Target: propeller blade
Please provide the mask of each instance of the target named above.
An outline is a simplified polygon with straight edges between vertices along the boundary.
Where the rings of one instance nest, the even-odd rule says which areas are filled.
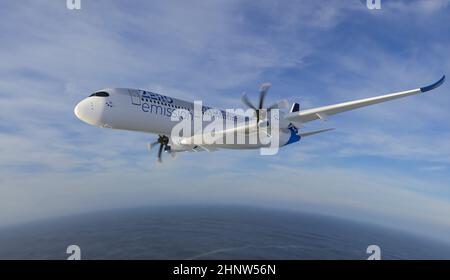
[[[256,118],[258,124],[260,120],[260,119],[265,117],[266,115],[267,110],[263,110],[264,102],[265,99],[269,89],[270,89],[271,85],[270,83],[263,83],[260,88],[260,91],[258,107],[254,106],[252,102],[249,99],[245,91],[242,95],[241,99],[244,104],[256,111]],[[288,106],[289,104],[284,100],[275,104],[268,108],[268,110],[276,108],[284,108]]]
[[[159,144],[159,141],[154,141],[156,142],[150,143],[149,142],[147,147],[149,151],[153,149],[155,146]]]
[[[164,146],[164,144],[160,144],[160,146],[158,152],[158,162],[161,163],[162,161],[162,153]]]
[[[273,104],[267,108],[267,110],[276,109],[284,109],[289,107],[289,102],[286,100],[281,100],[279,101],[274,104]]]
[[[169,153],[173,159],[175,159],[177,155],[176,156],[176,152],[170,151],[169,152]]]
[[[253,110],[257,110],[257,109],[252,103],[249,99],[246,93],[244,92],[241,97],[241,101],[250,108],[255,109]]]
[[[266,96],[269,89],[270,89],[271,85],[270,83],[265,83],[261,85],[260,91],[259,104],[258,109],[262,109],[263,108],[264,100]]]

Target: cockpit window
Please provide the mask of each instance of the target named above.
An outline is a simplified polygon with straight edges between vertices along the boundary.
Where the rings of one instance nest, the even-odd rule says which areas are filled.
[[[107,97],[110,95],[106,92],[100,91],[102,92],[97,92],[90,95],[90,97],[95,96],[103,97]]]

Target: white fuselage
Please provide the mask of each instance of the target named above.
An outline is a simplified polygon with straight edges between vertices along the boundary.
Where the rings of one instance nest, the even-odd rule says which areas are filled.
[[[111,88],[98,91],[77,104],[74,110],[76,116],[83,121],[89,124],[96,126],[117,129],[142,132],[170,136],[173,128],[178,122],[171,119],[172,113],[178,109],[183,109],[193,112],[194,107],[194,103],[185,101],[171,97],[162,95],[147,91],[123,88]],[[246,149],[260,148],[265,145],[260,144],[236,144],[212,144],[207,146],[213,148]],[[280,130],[280,135],[279,146],[284,146],[292,141],[292,132],[289,130]],[[179,150],[188,150],[193,149],[195,145],[189,146],[180,147]],[[228,116],[232,122],[236,123],[238,118],[233,116]],[[208,123],[203,122],[203,127]],[[210,107],[203,107],[209,110]]]

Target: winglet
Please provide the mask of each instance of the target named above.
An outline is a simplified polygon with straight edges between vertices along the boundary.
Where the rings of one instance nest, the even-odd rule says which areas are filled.
[[[441,79],[433,84],[432,84],[428,86],[422,87],[420,88],[421,92],[426,92],[434,89],[440,86],[444,83],[445,79],[445,74]]]

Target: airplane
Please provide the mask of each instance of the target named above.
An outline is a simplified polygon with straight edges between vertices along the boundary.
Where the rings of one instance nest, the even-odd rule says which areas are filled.
[[[171,132],[177,123],[170,118],[178,110],[185,110],[192,114],[194,107],[194,103],[148,91],[128,88],[106,88],[93,93],[75,105],[74,112],[77,118],[91,125],[100,127],[148,133],[158,135],[157,141],[149,144],[149,149],[159,145],[157,157],[161,163],[163,152],[167,152],[173,156],[179,152],[189,151],[193,152],[206,151],[214,151],[220,149],[253,149],[268,146],[259,141],[255,143],[227,143],[197,144],[193,141],[188,141],[200,136],[202,132],[194,132],[179,138],[176,142],[171,136]],[[278,146],[282,147],[297,142],[302,138],[333,130],[332,128],[304,132],[300,130],[304,123],[319,120],[325,121],[332,115],[363,107],[404,97],[428,92],[442,85],[445,80],[445,74],[436,82],[430,85],[414,89],[392,93],[330,105],[301,110],[299,103],[294,102],[287,112],[279,111],[279,137]],[[242,133],[248,136],[260,130],[269,131],[271,124],[267,121],[268,115],[274,109],[286,109],[290,106],[286,100],[282,100],[268,107],[264,107],[264,102],[268,91],[271,85],[266,83],[262,85],[259,94],[258,106],[254,105],[245,93],[241,97],[242,102],[253,111],[253,115],[240,118],[237,114],[225,117],[234,122],[235,127],[220,132],[224,134],[233,134]],[[202,105],[202,113],[213,108]],[[218,111],[225,113],[224,109]],[[196,120],[192,117],[191,122]]]

